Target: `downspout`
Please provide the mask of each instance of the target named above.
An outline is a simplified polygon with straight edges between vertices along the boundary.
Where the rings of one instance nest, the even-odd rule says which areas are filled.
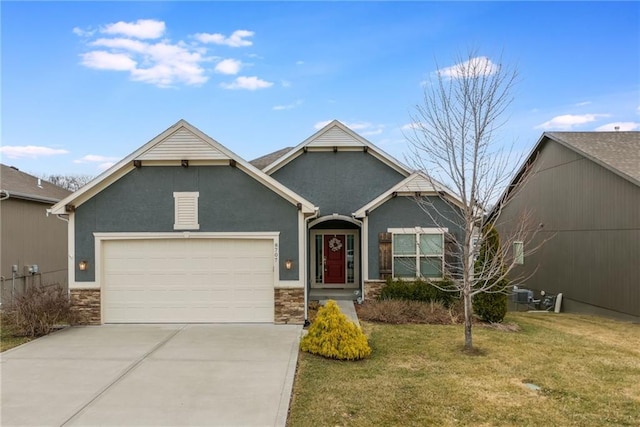
[[[364,233],[365,231],[363,227],[365,221],[359,220],[353,212],[351,216],[360,226],[360,238],[359,263],[360,267],[359,282],[359,294],[357,298],[357,303],[361,305],[364,301],[364,266],[363,259]],[[368,241],[368,235],[367,237],[367,243]]]
[[[308,279],[309,267],[309,252],[308,239],[309,229],[308,225],[310,220],[317,218],[319,214],[319,208],[316,207],[313,215],[312,215],[305,219],[304,241],[305,249],[305,257],[307,258],[305,261],[306,268],[304,274],[305,279],[304,282],[304,327],[311,325],[308,319],[309,289],[310,284]]]

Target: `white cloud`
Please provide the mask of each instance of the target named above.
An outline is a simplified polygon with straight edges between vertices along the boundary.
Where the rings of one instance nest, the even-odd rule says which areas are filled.
[[[282,105],[277,105],[272,108],[272,109],[277,111],[280,110],[288,110],[296,108],[302,105],[303,101],[301,100],[296,100],[296,101],[290,104]]]
[[[101,32],[107,34],[117,34],[142,39],[156,39],[162,37],[165,31],[166,27],[164,22],[151,19],[140,19],[134,22],[120,22],[108,24],[100,30]]]
[[[354,122],[352,123],[345,123],[346,126],[355,131],[362,130],[366,129],[371,127],[371,123],[365,122]]]
[[[608,117],[608,114],[589,114],[577,115],[567,114],[554,117],[550,120],[543,123],[535,127],[537,129],[552,129],[569,130],[576,126],[577,126],[592,122],[601,117]]]
[[[74,163],[99,163],[112,162],[119,159],[117,157],[113,157],[98,155],[89,154],[79,159],[74,160]]]
[[[232,59],[225,59],[216,64],[215,71],[222,74],[233,75],[237,74],[242,66],[242,62],[238,60]]]
[[[24,157],[33,158],[65,154],[70,153],[66,150],[40,146],[1,146],[0,151],[3,155],[13,159],[20,158],[26,158]]]
[[[474,77],[495,74],[499,69],[499,65],[495,64],[488,58],[484,56],[472,58],[466,61],[452,66],[437,70],[436,73],[440,74],[443,77],[452,78],[450,79],[465,77]]]
[[[597,127],[594,131],[615,131],[617,126],[619,131],[632,131],[640,129],[640,123],[636,122],[613,122]]]
[[[297,60],[295,64],[298,65],[302,65],[306,62],[299,60],[298,62]]]
[[[379,128],[367,131],[360,132],[360,135],[365,136],[372,136],[381,134],[383,132],[383,128],[381,127],[377,127]]]
[[[126,54],[118,53],[112,53],[104,51],[93,51],[82,54],[82,64],[89,68],[108,70],[122,71],[135,70],[137,63]]]
[[[328,120],[324,121],[321,121],[314,124],[314,128],[317,130],[321,129],[333,121],[334,120]]]
[[[80,55],[82,66],[95,69],[128,72],[131,80],[155,85],[159,87],[174,87],[178,85],[199,85],[207,82],[212,72],[228,75],[237,75],[246,64],[236,59],[225,59],[210,55],[206,46],[197,42],[186,43],[182,40],[175,42],[167,38],[162,38],[166,31],[165,22],[151,19],[140,19],[132,22],[119,22],[108,24],[100,29],[101,36],[87,39],[86,44],[88,51]],[[253,43],[249,38],[255,34],[250,30],[236,30],[228,37],[218,34],[197,33],[194,38],[202,43],[221,44],[234,47],[249,46]],[[239,77],[233,82],[220,85],[227,89],[242,89],[253,90],[271,87],[273,83],[255,77]],[[94,34],[76,27],[72,31],[79,36],[89,36]],[[217,62],[213,69],[204,66],[206,62]]]
[[[282,87],[291,87],[291,82],[286,80],[282,80],[281,83]]]
[[[95,30],[90,29],[84,30],[78,27],[74,27],[72,30],[73,33],[81,37],[88,37],[92,36],[95,32]]]
[[[99,46],[106,47],[114,49],[118,49],[127,50],[139,53],[143,53],[149,47],[148,43],[137,40],[130,39],[124,38],[101,38],[89,43],[92,46]]]
[[[421,124],[416,122],[414,122],[403,125],[401,128],[402,131],[417,130],[418,130],[421,128]]]
[[[251,37],[255,34],[253,31],[243,30],[236,30],[228,37],[218,33],[211,34],[209,33],[198,33],[193,36],[202,43],[208,43],[221,45],[225,45],[231,47],[245,47],[250,46],[254,43],[250,40],[245,39]]]
[[[592,102],[590,101],[582,101],[584,102],[579,102],[574,105],[576,106],[586,106],[592,104]]]
[[[115,162],[103,162],[98,165],[98,170],[103,171],[107,170],[115,164]]]
[[[271,87],[274,83],[260,79],[255,76],[248,77],[240,76],[235,79],[232,83],[221,83],[221,87],[225,89],[235,90],[237,89],[254,90],[267,88]]]
[[[368,122],[341,122],[347,127],[363,136],[367,136],[378,135],[382,133],[384,129],[384,125],[376,124],[372,124]],[[332,122],[332,120],[323,121],[317,122],[314,126],[315,129],[318,130],[324,127],[328,124]]]
[[[168,87],[180,83],[195,85],[205,83],[208,79],[201,64],[210,59],[203,55],[202,49],[195,46],[189,46],[182,42],[172,43],[167,40],[151,43],[133,39],[117,37],[119,38],[101,38],[87,44],[91,46],[109,47],[110,51],[100,50],[91,51],[81,55],[83,65],[90,68],[118,71],[129,71],[132,80],[153,84],[162,87]]]

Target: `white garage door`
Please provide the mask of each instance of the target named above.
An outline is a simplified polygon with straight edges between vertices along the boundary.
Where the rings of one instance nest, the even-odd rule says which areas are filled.
[[[103,318],[104,323],[180,323],[213,322],[274,322],[274,282],[273,241],[262,239],[190,239],[115,240],[103,242],[102,250],[103,270],[102,278]]]

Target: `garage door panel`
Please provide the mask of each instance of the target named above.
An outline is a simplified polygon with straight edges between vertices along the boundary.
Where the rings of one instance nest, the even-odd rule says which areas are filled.
[[[103,242],[103,310],[105,323],[136,322],[181,322],[272,322],[274,307],[273,285],[274,281],[273,250],[273,240],[255,239],[159,239],[151,240],[107,241]]]

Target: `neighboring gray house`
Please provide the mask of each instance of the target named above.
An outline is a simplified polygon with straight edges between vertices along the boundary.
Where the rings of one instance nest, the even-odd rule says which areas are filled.
[[[3,305],[11,301],[12,293],[18,294],[23,292],[26,286],[58,284],[67,287],[67,223],[54,216],[47,216],[47,209],[57,202],[69,195],[69,191],[33,176],[20,171],[16,168],[1,164],[0,169],[0,221],[1,225],[0,270],[0,295]]]
[[[524,249],[534,247],[543,239],[549,239],[538,252],[526,257],[523,264],[514,271],[517,276],[531,276],[523,286],[539,292],[563,293],[563,310],[607,315],[634,320],[640,319],[640,132],[552,132],[543,134],[525,164],[532,167],[530,178],[524,187],[519,185],[523,167],[510,188],[519,192],[505,207],[497,225],[499,231],[507,230],[510,223],[527,210],[533,215],[533,222],[544,226],[532,242],[524,242]]]
[[[301,323],[306,319],[307,301],[329,297],[355,299],[374,296],[387,276],[440,278],[444,273],[444,235],[461,237],[459,228],[445,217],[434,224],[413,199],[416,195],[433,198],[444,213],[449,209],[423,174],[414,173],[336,120],[297,146],[255,160],[255,167],[182,119],[74,194],[55,205],[50,212],[69,218],[70,293],[75,309],[86,312],[90,323],[158,322],[256,322]],[[454,204],[459,202],[439,189]]]

